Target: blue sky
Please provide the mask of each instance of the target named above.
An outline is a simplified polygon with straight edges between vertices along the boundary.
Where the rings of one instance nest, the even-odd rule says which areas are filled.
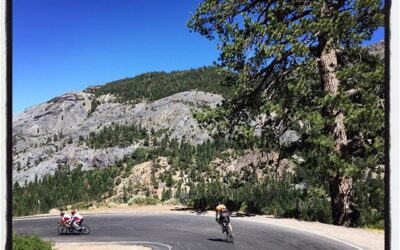
[[[167,71],[192,68],[211,64],[218,56],[215,43],[208,40],[195,33],[190,33],[185,23],[201,0],[95,0],[13,0],[13,113],[16,114],[33,105],[41,103],[70,91],[80,91],[91,85],[97,85],[146,72],[163,70]],[[383,39],[383,30],[379,30],[373,38],[373,42]]]
[[[194,0],[175,1],[123,0],[116,1],[106,0],[86,1],[76,0],[37,0],[33,1],[13,0],[13,114],[18,113],[29,107],[70,91],[79,91],[90,85],[96,85],[150,71],[170,71],[176,69],[188,69],[211,64],[218,56],[215,43],[208,40],[195,33],[190,33],[185,23],[197,6],[198,1]]]

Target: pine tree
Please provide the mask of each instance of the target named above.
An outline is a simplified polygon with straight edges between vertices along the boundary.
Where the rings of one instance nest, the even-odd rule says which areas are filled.
[[[128,199],[128,195],[127,190],[125,184],[123,187],[123,203],[127,203]]]
[[[263,135],[268,144],[261,146],[272,149],[279,148],[289,155],[295,150],[300,151],[306,159],[305,170],[312,169],[319,174],[317,178],[321,180],[317,185],[329,184],[325,187],[330,196],[332,213],[332,223],[343,226],[345,209],[352,200],[353,179],[365,172],[365,169],[383,161],[378,157],[382,154],[383,108],[376,102],[383,96],[383,75],[378,66],[367,68],[358,68],[356,60],[352,69],[341,63],[343,50],[358,50],[362,41],[370,39],[374,30],[383,24],[381,0],[291,1],[267,0],[235,1],[225,0],[217,1],[205,0],[198,8],[187,24],[191,29],[210,39],[218,38],[220,51],[219,65],[227,70],[237,73],[229,83],[236,88],[235,96],[218,108],[201,117],[204,122],[220,121],[216,126],[220,134],[233,133],[239,138],[252,139],[252,128],[249,122],[260,114],[265,114],[266,118],[263,125]],[[280,135],[290,128],[301,132],[302,139],[290,149],[283,149],[279,142]],[[379,160],[367,163],[356,160],[364,157],[354,157],[360,151],[373,152],[373,158]],[[366,103],[367,99],[373,103],[373,117],[366,117],[364,111],[359,109],[358,105]],[[368,93],[362,93],[357,87],[368,89]],[[364,80],[373,75],[374,81]],[[362,120],[368,123],[354,124]],[[355,127],[360,128],[357,133]]]
[[[168,173],[167,172],[165,182],[167,187],[171,187],[173,186],[175,182],[172,177],[172,174],[169,170]]]

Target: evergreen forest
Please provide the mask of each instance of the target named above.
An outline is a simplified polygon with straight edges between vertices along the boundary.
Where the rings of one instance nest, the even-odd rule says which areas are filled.
[[[173,71],[169,73],[163,72],[152,72],[141,74],[132,78],[128,78],[111,82],[101,86],[88,88],[87,91],[93,93],[97,96],[108,94],[112,94],[118,97],[119,101],[124,102],[136,103],[144,100],[151,101],[157,100],[180,92],[195,90],[219,94],[228,99],[233,93],[233,89],[228,86],[231,83],[225,79],[233,79],[234,74],[229,71],[213,66],[209,66],[196,69]]]

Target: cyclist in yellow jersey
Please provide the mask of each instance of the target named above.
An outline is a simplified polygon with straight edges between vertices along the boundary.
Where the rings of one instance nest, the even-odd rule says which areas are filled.
[[[225,205],[220,202],[218,202],[216,208],[216,220],[222,227],[222,221],[224,218],[228,219],[229,223],[228,224],[231,231],[233,234],[232,227],[230,221],[230,213]]]

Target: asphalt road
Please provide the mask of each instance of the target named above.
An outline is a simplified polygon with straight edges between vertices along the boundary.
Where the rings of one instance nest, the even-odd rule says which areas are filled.
[[[219,249],[244,249],[248,250],[255,249],[266,249],[270,250],[281,249],[289,250],[296,249],[306,250],[313,249],[358,249],[349,245],[327,238],[298,230],[268,224],[251,222],[233,218],[232,222],[235,239],[234,245],[226,242],[220,228],[213,217],[189,215],[163,214],[154,215],[148,214],[97,214],[95,215],[86,215],[84,223],[91,227],[91,233],[87,235],[58,235],[57,230],[57,224],[59,217],[32,218],[19,220],[13,220],[13,230],[19,233],[28,234],[35,234],[43,238],[59,242],[121,242],[125,244],[146,245],[156,249]]]

